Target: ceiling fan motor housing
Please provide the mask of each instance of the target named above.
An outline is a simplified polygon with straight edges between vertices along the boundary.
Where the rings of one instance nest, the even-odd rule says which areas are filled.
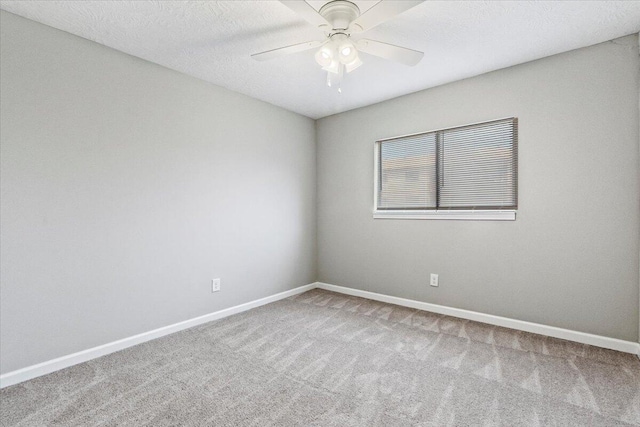
[[[332,26],[332,31],[346,31],[349,27],[350,23],[360,16],[360,11],[357,5],[349,1],[343,0],[334,0],[322,6],[319,12]]]

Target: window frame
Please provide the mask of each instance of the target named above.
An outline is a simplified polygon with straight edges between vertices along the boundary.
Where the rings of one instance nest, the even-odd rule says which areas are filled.
[[[503,118],[450,127],[431,130],[386,138],[375,141],[374,146],[374,179],[373,188],[374,192],[373,219],[426,219],[449,220],[480,220],[503,221],[514,221],[516,218],[517,209],[496,209],[408,209],[378,208],[378,198],[380,186],[381,175],[380,166],[381,168],[380,158],[381,144],[387,141],[415,136],[480,125],[507,120],[514,120],[516,124],[516,132],[514,144],[515,148],[516,165],[518,160],[518,135],[517,131],[518,121],[518,117],[505,117]],[[516,177],[516,200],[518,196],[518,180]]]

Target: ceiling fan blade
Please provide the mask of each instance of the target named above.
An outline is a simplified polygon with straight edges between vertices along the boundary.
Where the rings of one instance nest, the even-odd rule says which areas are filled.
[[[376,4],[356,19],[350,24],[350,29],[354,32],[359,32],[366,31],[423,2],[424,0],[382,0]]]
[[[329,22],[321,15],[310,5],[306,1],[300,0],[281,0],[279,1],[290,9],[298,14],[304,19],[310,23],[317,27],[330,27]]]
[[[299,52],[311,49],[322,45],[325,42],[319,41],[310,41],[306,42],[288,46],[270,50],[263,52],[250,55],[254,60],[263,61],[268,60],[282,56]]]
[[[422,52],[381,42],[367,39],[361,39],[356,42],[356,46],[358,50],[375,56],[405,64],[405,65],[412,66],[416,65],[422,58],[425,54]]]

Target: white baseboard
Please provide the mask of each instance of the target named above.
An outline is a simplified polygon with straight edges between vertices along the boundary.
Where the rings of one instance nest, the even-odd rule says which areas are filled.
[[[129,337],[68,355],[0,375],[0,389],[44,375],[124,349],[139,344],[208,322],[220,319],[298,294],[302,293],[315,288],[318,284],[312,283],[270,296],[232,307],[194,318]]]
[[[587,344],[633,354],[640,356],[640,344],[622,340],[513,319],[402,298],[318,282],[316,282],[270,296],[208,314],[143,333],[44,362],[0,375],[0,388],[7,387],[121,350],[167,335],[205,323],[226,317],[317,288],[388,303],[476,321],[480,322]]]
[[[640,343],[631,342],[613,338],[586,333],[524,321],[477,312],[418,301],[339,286],[318,282],[318,288],[345,294],[393,304],[461,318],[489,324],[548,336],[610,349],[633,354],[640,356]]]

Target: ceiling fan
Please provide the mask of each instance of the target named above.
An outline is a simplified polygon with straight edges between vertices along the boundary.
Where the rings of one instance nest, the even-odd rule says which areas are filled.
[[[324,4],[318,12],[304,0],[281,0],[279,1],[325,33],[325,40],[304,42],[251,55],[254,59],[262,61],[319,47],[315,55],[316,62],[327,72],[327,86],[338,87],[338,92],[342,92],[340,85],[345,72],[349,73],[363,64],[357,53],[362,52],[411,66],[416,65],[422,58],[425,53],[411,49],[368,39],[351,40],[351,34],[364,32],[423,2],[425,0],[381,0],[363,14],[355,3],[345,0],[334,0]]]

